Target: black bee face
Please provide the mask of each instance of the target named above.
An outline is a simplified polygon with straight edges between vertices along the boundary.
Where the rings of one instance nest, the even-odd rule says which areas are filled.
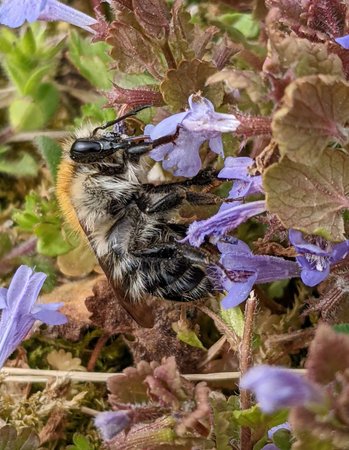
[[[72,160],[78,163],[85,164],[103,162],[106,158],[110,156],[114,153],[122,148],[122,145],[120,145],[120,139],[110,139],[102,137],[101,139],[77,139],[73,144],[70,150],[70,156]]]

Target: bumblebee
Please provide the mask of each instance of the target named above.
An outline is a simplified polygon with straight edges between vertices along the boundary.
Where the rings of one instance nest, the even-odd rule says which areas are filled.
[[[176,135],[162,137],[153,141],[145,136],[130,136],[125,133],[125,119],[135,114],[143,108],[138,108],[115,120],[95,129],[91,133],[79,132],[76,137],[65,144],[57,182],[57,196],[63,214],[73,229],[85,235],[121,304],[140,325],[147,327],[151,326],[151,320],[137,306],[144,297],[150,295],[167,300],[185,302],[206,298],[214,288],[207,274],[209,260],[205,253],[179,241],[185,237],[187,226],[175,222],[174,218],[178,209],[186,202],[193,204],[216,204],[216,197],[209,193],[193,191],[190,187],[209,185],[215,177],[213,170],[204,170],[195,177],[182,182],[154,185],[146,182],[147,166],[143,156],[157,146],[174,141]],[[114,125],[113,131],[104,131]],[[120,290],[123,294],[120,299]]]

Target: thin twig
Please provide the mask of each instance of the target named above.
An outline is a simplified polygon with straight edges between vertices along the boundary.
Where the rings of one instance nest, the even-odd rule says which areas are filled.
[[[123,373],[88,372],[78,371],[42,370],[38,369],[4,367],[0,370],[0,374],[7,376],[3,378],[2,382],[9,382],[32,383],[37,382],[44,383],[55,377],[68,378],[73,381],[80,382],[89,382],[104,383],[111,377],[126,377]],[[232,380],[238,380],[240,377],[240,372],[217,372],[219,373],[199,374],[182,374],[183,377],[191,381],[209,381]],[[306,369],[287,369],[293,373],[297,373],[303,375],[306,373]]]
[[[195,305],[196,307],[211,318],[212,318],[216,325],[220,332],[221,331],[225,335],[230,344],[232,348],[237,348],[240,342],[240,338],[239,337],[225,322],[222,318],[217,315],[217,314],[207,307],[202,305]]]
[[[47,131],[40,131],[28,132],[18,133],[13,135],[8,138],[7,142],[22,142],[33,141],[35,137],[44,136],[49,137],[53,139],[63,139],[68,137],[72,134],[70,132],[64,131],[51,130]]]
[[[254,316],[257,304],[257,300],[254,291],[252,291],[245,305],[245,322],[243,336],[240,351],[240,369],[241,375],[245,374],[252,364],[252,342],[253,334]],[[241,450],[252,450],[251,435],[251,429],[248,427],[241,427],[240,434],[240,440]],[[240,401],[241,409],[248,409],[251,405],[251,394],[246,390],[240,388]]]
[[[87,371],[91,373],[94,369],[101,352],[104,346],[110,337],[110,333],[107,333],[100,336],[94,349],[93,350],[87,365]]]

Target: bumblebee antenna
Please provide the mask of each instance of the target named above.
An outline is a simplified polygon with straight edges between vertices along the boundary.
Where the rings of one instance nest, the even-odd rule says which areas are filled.
[[[92,133],[92,136],[94,136],[98,130],[103,130],[120,122],[124,120],[129,117],[136,115],[139,112],[143,110],[152,106],[153,105],[144,105],[130,111],[122,116],[115,119],[106,123],[105,124],[94,129]]]

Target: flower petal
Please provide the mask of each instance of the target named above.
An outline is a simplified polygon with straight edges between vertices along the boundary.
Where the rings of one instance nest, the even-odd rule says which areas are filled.
[[[99,430],[104,440],[108,441],[113,438],[130,424],[130,417],[127,411],[107,411],[101,413],[96,416],[94,421],[95,425]]]
[[[346,35],[335,39],[335,43],[336,42],[344,48],[347,49],[349,49],[349,35]]]
[[[313,287],[317,285],[323,281],[328,277],[330,270],[330,266],[328,265],[323,271],[319,271],[314,269],[303,269],[301,273],[301,278],[303,282],[306,286]]]
[[[225,288],[228,292],[227,296],[222,300],[221,305],[223,309],[233,308],[241,303],[246,300],[250,293],[257,278],[257,273],[254,273],[247,278],[245,282],[234,282],[226,281]]]
[[[32,316],[35,320],[39,320],[49,325],[63,325],[68,321],[65,315],[57,311],[64,303],[51,303],[49,304],[38,304],[33,307],[31,312]]]
[[[69,6],[64,4],[57,0],[47,0],[44,8],[42,9],[38,18],[41,20],[50,21],[63,21],[79,27],[84,29],[89,32],[94,33],[96,32],[89,26],[97,24],[97,20]]]
[[[0,287],[0,309],[8,308],[7,307],[7,291],[9,291],[5,288]]]
[[[0,23],[9,27],[16,28],[20,26],[27,20],[30,22],[32,22],[38,19],[40,13],[45,6],[48,0],[4,0],[0,6]]]
[[[265,201],[256,201],[248,203],[236,205],[219,212],[207,220],[197,221],[193,222],[189,227],[186,238],[182,242],[189,241],[192,246],[200,246],[207,235],[213,235],[219,237],[234,229],[251,217],[263,213],[266,209]]]
[[[252,368],[243,376],[240,383],[240,387],[244,389],[252,390],[256,396],[262,412],[271,413],[279,409],[286,408],[298,405],[305,405],[311,402],[316,402],[318,403],[322,401],[322,396],[317,387],[299,375],[290,372],[282,368],[264,365],[260,365]]]

